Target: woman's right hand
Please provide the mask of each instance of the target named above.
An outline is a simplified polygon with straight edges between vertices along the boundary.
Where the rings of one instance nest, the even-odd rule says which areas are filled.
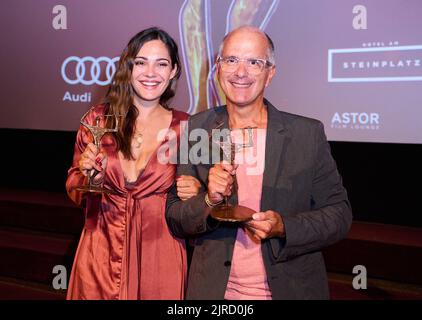
[[[89,172],[94,168],[98,172],[94,178],[94,182],[100,181],[103,179],[106,166],[107,166],[107,158],[105,154],[99,151],[97,147],[93,143],[89,143],[81,155],[79,162],[79,168],[81,172],[84,176],[88,176]],[[94,174],[94,170],[92,174]]]

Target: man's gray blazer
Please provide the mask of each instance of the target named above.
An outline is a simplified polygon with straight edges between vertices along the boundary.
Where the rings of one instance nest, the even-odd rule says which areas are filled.
[[[326,271],[321,249],[345,237],[351,225],[352,213],[348,198],[327,141],[322,123],[316,120],[279,111],[266,100],[268,115],[265,158],[261,204],[261,211],[274,210],[283,216],[286,235],[285,239],[273,238],[262,241],[262,252],[269,285],[273,299],[328,299],[329,295]],[[200,194],[186,201],[179,200],[175,186],[168,195],[166,217],[169,228],[175,236],[190,239],[194,246],[188,281],[187,299],[223,299],[228,281],[237,229],[236,224],[218,222],[209,216],[210,210],[204,201],[208,179],[209,164],[178,164],[177,175],[193,175],[202,183]],[[225,105],[196,114],[189,119],[188,132],[196,128],[206,129],[210,135],[213,128],[228,128],[228,114]],[[238,203],[235,195],[231,200],[232,205]]]

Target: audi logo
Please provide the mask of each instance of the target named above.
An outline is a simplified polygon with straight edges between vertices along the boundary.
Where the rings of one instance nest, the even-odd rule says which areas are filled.
[[[80,83],[84,85],[91,85],[95,84],[103,86],[110,84],[113,76],[116,70],[116,66],[115,64],[119,59],[119,57],[110,58],[103,56],[96,58],[88,56],[82,58],[75,56],[71,56],[65,59],[61,67],[61,73],[63,80],[67,83],[72,85]],[[68,65],[72,62],[76,62],[74,75],[75,77],[74,79],[70,79],[67,74],[68,70]],[[105,74],[105,80],[101,80],[101,68],[100,63],[106,63]],[[87,73],[86,62],[91,63],[91,65]]]

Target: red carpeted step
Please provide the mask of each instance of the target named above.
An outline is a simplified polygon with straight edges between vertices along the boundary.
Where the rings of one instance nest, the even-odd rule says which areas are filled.
[[[66,194],[39,191],[15,190],[10,190],[0,189],[0,226],[4,226],[18,228],[68,234],[79,235],[83,227],[84,219],[83,211],[75,205],[71,201]]]
[[[9,278],[0,278],[0,300],[63,300],[66,298],[66,294],[65,290],[55,290],[50,287],[36,283]]]
[[[66,194],[37,191],[13,190],[0,190],[0,277],[7,277],[44,285],[43,289],[38,289],[34,291],[33,287],[0,282],[0,299],[4,290],[9,291],[10,296],[19,297],[20,293],[29,295],[34,294],[34,298],[51,295],[51,284],[55,275],[52,271],[55,265],[65,265],[68,278],[84,220],[82,210],[76,207],[68,198]],[[331,272],[330,281],[331,295],[333,299],[415,299],[422,299],[421,291],[422,281],[422,230],[420,229],[355,221],[346,239],[324,250],[327,270]],[[353,278],[352,270],[355,265],[365,265],[369,281],[367,290],[354,290],[351,283]],[[390,280],[392,284],[388,285],[378,283],[381,279]],[[409,290],[409,284],[414,284],[416,289]]]
[[[55,234],[44,234],[15,229],[13,230],[0,229],[0,276],[4,277],[8,277],[51,285],[52,281],[56,274],[53,274],[53,268],[57,265],[64,265],[67,271],[67,278],[69,277],[74,256],[79,238],[75,236],[66,236]]]
[[[422,229],[390,225],[359,222],[354,222],[347,238],[334,245],[329,247],[324,250],[324,255],[328,271],[352,275],[353,268],[357,265],[362,265],[366,267],[368,277],[371,278],[383,279],[412,284],[422,285],[422,238]]]
[[[367,282],[367,289],[363,289],[357,290],[353,288],[353,278],[352,276],[330,273],[328,274],[330,294],[332,300],[422,300],[422,286],[410,285],[389,281],[369,278]]]

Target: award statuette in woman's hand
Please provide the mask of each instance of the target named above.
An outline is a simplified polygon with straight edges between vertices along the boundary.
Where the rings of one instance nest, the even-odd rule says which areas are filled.
[[[100,150],[102,137],[107,133],[118,132],[118,127],[119,122],[118,116],[112,115],[100,115],[95,118],[95,123],[96,124],[92,125],[84,121],[86,114],[81,119],[80,123],[90,131],[93,137],[94,143],[98,150]],[[111,190],[105,189],[94,180],[100,171],[95,169],[91,169],[88,173],[88,184],[74,188],[77,190],[82,192],[97,193],[105,193],[109,194],[114,192]],[[114,128],[101,127],[101,124],[106,124],[110,121],[106,121],[108,117],[115,117]]]

